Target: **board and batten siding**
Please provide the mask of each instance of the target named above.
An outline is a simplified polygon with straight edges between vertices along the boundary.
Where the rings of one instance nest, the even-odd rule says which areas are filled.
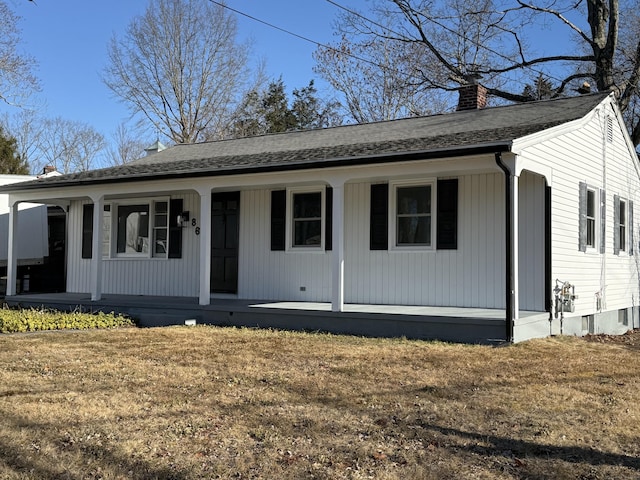
[[[543,177],[530,172],[523,171],[518,180],[518,238],[519,306],[521,310],[536,311],[545,311],[545,288],[545,181]]]
[[[504,303],[504,188],[503,175],[497,174],[459,176],[458,250],[406,251],[369,251],[369,224],[370,182],[348,183],[345,188],[345,300],[349,303],[414,305],[502,308]]]
[[[182,247],[182,259],[125,259],[121,258],[103,259],[103,274],[102,289],[103,293],[141,295],[176,296],[198,296],[198,275],[199,243],[193,226],[183,228]],[[90,259],[81,259],[82,206],[90,201],[73,201],[70,207],[68,218],[69,225],[67,270],[67,292],[87,293],[90,283]],[[194,194],[181,194],[170,198],[183,198],[183,210],[190,211],[192,216],[199,211],[199,197]]]
[[[623,132],[610,106],[606,103],[582,128],[547,139],[524,149],[519,157],[553,169],[552,202],[552,279],[570,283],[575,286],[576,300],[576,315],[590,315],[598,312],[596,302],[597,295],[603,294],[603,311],[627,308],[638,303],[638,235],[633,236],[636,255],[629,255],[627,251],[615,256],[613,250],[614,209],[613,204],[614,194],[634,202],[633,228],[638,229],[638,193],[640,188],[635,162],[625,141]],[[604,188],[606,209],[605,234],[605,253],[601,254],[598,248],[579,251],[579,182],[584,182],[598,192]],[[606,116],[612,119],[613,128],[611,142],[606,140]],[[596,236],[599,248],[601,223],[597,219]],[[599,218],[599,205],[596,209]]]
[[[459,176],[458,250],[418,251],[370,251],[369,246],[370,236],[369,217],[371,182],[364,182],[345,184],[345,302],[357,304],[385,304],[504,308],[504,178],[502,173]],[[240,230],[239,297],[251,299],[326,302],[331,301],[331,252],[290,252],[270,250],[270,189],[242,191]]]
[[[331,252],[301,252],[271,251],[271,208],[271,190],[267,189],[243,190],[241,196],[238,296],[245,299],[277,300],[317,302],[331,302]]]

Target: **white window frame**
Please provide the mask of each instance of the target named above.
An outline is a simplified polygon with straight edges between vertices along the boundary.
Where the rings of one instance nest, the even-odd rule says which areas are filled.
[[[619,226],[618,224],[619,231],[618,235],[619,247],[620,252],[627,252],[627,239],[628,231],[627,233],[628,223],[628,204],[627,199],[619,198],[619,204],[618,208],[619,216]]]
[[[287,188],[286,215],[286,248],[288,252],[324,252],[325,248],[326,216],[326,187],[323,185],[315,185],[317,186],[293,187]],[[294,232],[293,205],[295,195],[306,193],[321,193],[321,233],[320,244],[308,246],[298,245],[294,245]]]
[[[152,202],[153,210],[150,209],[150,215],[151,215],[149,228],[150,232],[150,253],[153,258],[168,258],[169,246],[169,226],[171,220],[169,216],[170,204],[168,197],[167,199],[154,199]],[[164,229],[165,234],[164,253],[155,253],[155,247],[157,242],[156,238],[156,234]],[[164,203],[166,207],[163,215],[158,215],[156,205],[160,203]],[[164,226],[159,226],[155,223],[159,216],[164,216],[166,220]]]
[[[104,203],[103,220],[102,243],[102,259],[108,259],[112,257],[112,250],[111,252],[112,244],[111,233],[113,230],[112,215],[112,211],[113,207],[111,203]]]
[[[436,193],[437,183],[437,178],[424,178],[417,180],[407,180],[393,181],[389,183],[390,206],[389,211],[389,230],[390,250],[399,251],[436,251],[436,228],[437,220],[436,216],[437,208],[436,201],[437,197]],[[409,244],[405,245],[398,245],[397,231],[398,227],[397,201],[398,189],[406,187],[425,187],[427,186],[431,187],[431,210],[429,214],[431,219],[430,232],[430,245]]]
[[[165,260],[168,258],[169,244],[169,224],[171,220],[169,217],[170,201],[170,197],[146,197],[144,198],[131,198],[104,203],[109,206],[110,212],[104,212],[105,219],[103,228],[109,228],[108,233],[103,231],[103,259],[144,259]],[[118,210],[120,206],[128,206],[131,205],[147,205],[149,218],[148,233],[148,239],[149,245],[148,252],[133,253],[117,252],[118,218]],[[154,251],[153,244],[156,230],[155,221],[156,212],[155,205],[161,202],[166,202],[167,206],[167,210],[166,214],[167,218],[167,235],[166,252],[163,256],[154,255]],[[104,251],[107,244],[107,235],[108,237],[108,248],[106,252]]]
[[[586,214],[586,238],[587,236],[586,246],[587,250],[595,251],[598,249],[599,235],[600,206],[598,189],[587,186],[587,202],[585,216]],[[589,193],[593,193],[593,212],[594,216],[590,217],[588,213],[589,211]],[[591,220],[593,227],[593,244],[589,244],[589,226]]]

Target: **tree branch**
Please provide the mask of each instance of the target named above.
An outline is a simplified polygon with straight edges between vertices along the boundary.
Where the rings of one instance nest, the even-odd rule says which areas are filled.
[[[594,45],[592,39],[586,34],[576,25],[572,22],[567,19],[563,14],[553,9],[545,8],[530,4],[528,4],[520,0],[518,0],[518,4],[520,4],[523,8],[528,9],[539,12],[549,14],[557,18],[567,25],[570,28],[580,35],[580,37],[590,45]]]

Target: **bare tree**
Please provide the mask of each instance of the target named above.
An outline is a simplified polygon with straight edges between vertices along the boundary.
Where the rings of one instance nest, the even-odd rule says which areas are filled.
[[[39,89],[39,84],[33,73],[35,62],[33,58],[19,51],[20,33],[18,26],[19,17],[10,9],[5,1],[0,0],[0,100],[10,105],[21,105],[30,94]]]
[[[339,26],[349,39],[391,42],[399,52],[409,46],[418,47],[424,52],[416,58],[420,66],[403,77],[401,85],[419,83],[423,88],[444,92],[452,92],[460,86],[481,81],[494,97],[514,101],[528,101],[534,99],[525,93],[524,86],[534,84],[541,74],[553,81],[553,96],[570,94],[585,81],[595,86],[598,91],[615,93],[624,112],[637,101],[640,75],[640,43],[637,24],[633,26],[633,18],[637,18],[637,4],[629,0],[455,0],[448,2],[433,0],[376,0],[367,16],[348,11]],[[554,42],[553,50],[545,53],[537,40],[550,27],[565,34],[563,40]],[[626,115],[635,145],[640,144],[640,125],[638,115]],[[377,18],[384,18],[386,23],[378,22]]]
[[[12,115],[4,114],[0,123],[4,126],[5,131],[10,133],[16,140],[16,148],[19,156],[32,167],[31,172],[35,174],[41,173],[42,162],[39,148],[42,138],[44,127],[42,119],[32,110],[21,109]]]
[[[315,71],[331,84],[334,89],[343,94],[343,102],[344,114],[358,123],[388,120],[417,115],[422,115],[442,110],[445,105],[442,98],[419,82],[411,82],[411,78],[417,75],[422,68],[420,59],[423,55],[423,51],[416,49],[414,44],[397,44],[386,38],[374,39],[366,38],[360,41],[354,41],[344,35],[338,44],[320,48],[313,54],[316,61]]]
[[[128,104],[133,114],[140,114],[150,122],[156,130],[176,143],[189,143],[207,139],[226,132],[232,115],[245,92],[250,75],[248,65],[248,46],[236,43],[237,25],[236,18],[222,6],[203,0],[159,0],[150,3],[145,13],[131,22],[124,37],[120,39],[113,38],[109,47],[109,63],[104,72],[104,82],[122,101]]]
[[[114,166],[126,164],[143,156],[145,147],[144,143],[131,133],[124,124],[119,124],[113,135],[113,145],[107,150],[107,161],[109,165]]]
[[[89,125],[57,117],[44,120],[44,128],[38,150],[41,152],[41,160],[45,161],[38,166],[40,171],[45,164],[53,166],[62,173],[68,173],[89,170],[96,167],[98,157],[106,146],[103,135]]]

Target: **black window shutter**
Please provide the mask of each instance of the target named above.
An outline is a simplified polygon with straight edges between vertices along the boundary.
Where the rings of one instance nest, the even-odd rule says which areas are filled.
[[[614,253],[615,255],[619,255],[620,251],[620,234],[619,236],[620,230],[620,198],[618,195],[614,195],[614,202],[613,206],[614,212],[614,229],[613,233]]]
[[[388,195],[389,189],[389,185],[385,183],[383,184],[371,184],[371,191],[370,220],[370,250],[388,250],[388,230],[389,200]]]
[[[182,229],[178,222],[178,216],[183,212],[183,199],[171,199],[169,203],[169,243],[168,258],[181,258],[182,254]]]
[[[92,248],[93,226],[93,220],[94,204],[84,204],[83,207],[82,232],[82,238],[81,255],[83,259],[88,259],[92,258]]]
[[[333,191],[332,187],[326,187],[325,196],[325,212],[326,216],[325,225],[325,250],[328,251],[332,250],[332,228],[333,206]]]
[[[286,190],[275,190],[271,192],[271,251],[285,251],[286,221]]]
[[[587,184],[583,182],[579,182],[579,229],[578,233],[579,239],[579,251],[586,252],[587,246],[587,188]]]
[[[628,246],[629,255],[634,255],[634,241],[633,234],[634,230],[633,217],[633,201],[629,200],[628,205],[628,231],[629,235]]]
[[[437,249],[457,249],[458,197],[458,179],[447,179],[445,180],[438,180],[437,185],[437,215],[436,219],[437,223]]]
[[[605,246],[606,244],[606,193],[604,189],[600,189],[600,248],[599,250],[602,255],[606,252]]]

